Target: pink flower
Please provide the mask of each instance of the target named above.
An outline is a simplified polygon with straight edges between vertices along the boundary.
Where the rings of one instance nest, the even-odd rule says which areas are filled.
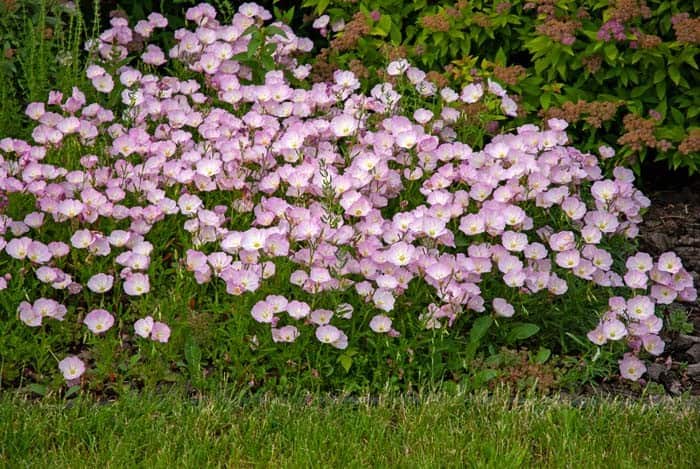
[[[635,270],[646,273],[652,269],[653,265],[653,261],[652,257],[648,253],[640,252],[628,258],[626,262],[626,266],[628,270]]]
[[[96,309],[87,314],[83,322],[87,325],[88,329],[96,334],[104,333],[114,325],[114,317],[107,311],[103,309]]]
[[[483,86],[480,84],[469,84],[463,88],[461,95],[461,100],[468,104],[472,104],[477,102],[483,95]]]
[[[315,334],[318,340],[323,343],[330,344],[339,340],[341,336],[341,331],[335,327],[330,325],[324,325],[317,328]]]
[[[385,289],[378,288],[375,292],[372,299],[374,303],[377,308],[388,312],[394,309],[395,299],[391,292]]]
[[[659,257],[658,264],[658,269],[663,272],[667,272],[673,274],[678,273],[682,267],[682,261],[675,253],[671,252],[665,252]]]
[[[619,361],[620,372],[622,377],[633,381],[637,381],[647,370],[645,364],[635,356],[630,353],[626,353],[623,359]]]
[[[627,301],[626,310],[629,317],[639,321],[644,320],[653,315],[655,309],[654,304],[648,296],[635,296]]]
[[[649,353],[656,356],[660,355],[664,351],[665,345],[664,341],[656,334],[647,334],[642,337],[642,341],[644,349]]]
[[[286,311],[287,306],[289,302],[284,296],[278,295],[268,295],[265,300],[275,314],[280,313]]]
[[[20,320],[30,327],[36,327],[41,326],[43,316],[40,312],[35,310],[29,302],[23,301],[18,307],[18,312]]]
[[[603,145],[598,148],[598,151],[601,156],[601,158],[606,159],[612,158],[615,154],[615,150],[609,146]]]
[[[80,215],[83,209],[83,205],[80,201],[68,199],[63,201],[58,204],[58,212],[64,216],[68,218],[72,218],[76,217]]]
[[[602,202],[609,203],[616,196],[617,192],[617,187],[613,181],[609,180],[605,180],[603,181],[597,181],[592,185],[591,189],[591,193],[595,199]]]
[[[110,74],[105,74],[94,77],[92,80],[93,87],[98,91],[102,93],[108,94],[113,90],[114,86],[114,82]]]
[[[460,232],[461,231],[467,235],[476,235],[485,232],[485,221],[482,215],[476,214],[470,214],[461,218],[459,228]]]
[[[387,252],[387,261],[396,266],[404,266],[408,265],[412,262],[416,248],[412,245],[402,241],[392,245]]]
[[[5,248],[5,252],[10,256],[16,259],[21,260],[25,259],[29,250],[29,247],[32,242],[31,238],[24,237],[22,238],[14,238],[8,242]]]
[[[512,317],[515,311],[513,306],[506,301],[505,299],[501,298],[494,298],[492,302],[494,311],[498,316],[505,317]]]
[[[392,320],[388,316],[382,315],[375,315],[371,320],[369,324],[371,330],[377,333],[388,333],[391,329],[392,324]]]
[[[273,321],[274,315],[272,308],[266,301],[258,301],[253,307],[251,312],[252,317],[258,322],[265,323],[270,323]]]
[[[296,327],[291,325],[287,325],[278,329],[273,327],[271,330],[272,334],[272,338],[274,342],[283,342],[290,343],[295,341],[299,336],[299,332]]]
[[[587,338],[593,343],[597,345],[604,345],[607,341],[607,337],[603,329],[600,325],[593,330],[587,333]]]
[[[333,133],[336,137],[345,137],[350,135],[354,133],[357,128],[358,123],[355,118],[347,114],[340,114],[332,119],[330,126]]]
[[[163,343],[167,343],[169,339],[171,331],[169,327],[165,323],[159,322],[154,322],[151,332],[151,339],[155,341]]]
[[[147,317],[137,320],[134,324],[135,333],[140,336],[146,338],[150,335],[153,329],[154,325],[154,321],[151,316],[147,316]]]
[[[98,273],[90,278],[87,283],[88,288],[92,291],[96,293],[103,293],[107,292],[112,289],[114,278],[112,275],[108,275],[103,273]]]
[[[623,323],[617,319],[612,319],[604,322],[602,328],[605,335],[606,339],[611,340],[619,340],[627,335],[627,331]]]
[[[560,267],[568,269],[573,269],[579,265],[580,259],[580,254],[578,250],[574,249],[570,249],[562,252],[558,252],[555,257],[556,262]]]
[[[80,378],[85,371],[85,363],[76,356],[68,356],[59,362],[58,366],[64,377],[67,381],[74,380]]]
[[[659,304],[671,304],[677,298],[678,294],[675,290],[664,285],[656,284],[651,287],[651,295],[655,302]]]
[[[302,319],[306,317],[310,314],[310,308],[308,304],[299,301],[293,300],[288,303],[286,308],[288,313],[292,318],[297,319]]]
[[[322,15],[314,20],[312,27],[315,29],[320,29],[325,28],[328,24],[331,18],[327,15]]]
[[[510,231],[507,231],[502,234],[502,244],[507,250],[515,252],[519,252],[524,250],[528,243],[527,234]]]
[[[131,273],[127,278],[123,286],[124,291],[127,295],[134,296],[139,296],[148,293],[150,289],[149,277],[147,275],[140,273]]]
[[[641,289],[643,290],[647,288],[648,279],[645,273],[641,272],[637,270],[630,270],[625,274],[624,279],[625,284],[630,288],[635,289]]]
[[[334,313],[332,311],[325,309],[317,309],[312,311],[309,319],[313,324],[320,325],[324,325],[329,324],[332,318]]]
[[[550,236],[549,241],[550,246],[553,250],[558,252],[570,250],[574,249],[575,245],[575,237],[573,232],[569,231],[563,231],[561,232],[555,233]]]

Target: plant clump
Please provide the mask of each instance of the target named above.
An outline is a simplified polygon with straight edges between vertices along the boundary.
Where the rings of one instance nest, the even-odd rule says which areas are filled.
[[[135,32],[146,41],[154,30],[167,28],[167,20],[157,13],[131,27],[126,19],[115,16],[100,38],[86,46],[95,55],[86,72],[98,104],[76,87],[69,96],[53,91],[46,102],[31,102],[25,112],[35,123],[31,141],[9,138],[0,141],[0,188],[8,196],[7,210],[0,218],[0,266],[13,275],[2,284],[19,322],[41,334],[67,333],[60,369],[70,383],[100,362],[88,364],[73,354],[82,342],[96,348],[117,338],[144,347],[163,347],[194,317],[181,305],[171,310],[146,300],[176,282],[195,286],[195,303],[208,296],[240,298],[247,310],[215,311],[199,324],[245,320],[246,342],[254,352],[273,354],[298,342],[322,355],[338,354],[346,369],[363,354],[363,346],[378,340],[387,347],[407,334],[412,341],[438,330],[460,335],[470,324],[473,345],[486,336],[511,343],[531,337],[540,327],[520,319],[545,322],[552,311],[575,302],[579,313],[563,323],[592,328],[587,337],[612,358],[628,350],[619,364],[622,376],[636,381],[645,371],[640,357],[662,353],[660,308],[676,300],[693,301],[697,295],[690,276],[673,252],[655,260],[645,253],[626,254],[649,201],[634,185],[634,173],[619,166],[607,175],[597,156],[569,146],[565,120],[549,119],[547,129],[527,124],[488,134],[487,128],[517,114],[517,103],[495,80],[477,81],[457,90],[431,82],[427,74],[403,59],[391,62],[385,71],[395,84],[384,82],[362,94],[358,77],[350,71],[335,70],[332,81],[308,84],[310,69],[296,58],[312,46],[279,21],[266,26],[271,14],[257,4],[242,4],[230,23],[218,21],[215,9],[206,3],[187,10],[188,27],[174,31],[175,45],[168,51],[145,43],[137,62],[128,60]],[[467,121],[461,106],[481,104],[479,119]],[[197,349],[189,344],[184,366],[197,367]],[[66,322],[76,326],[68,331],[55,325]]]

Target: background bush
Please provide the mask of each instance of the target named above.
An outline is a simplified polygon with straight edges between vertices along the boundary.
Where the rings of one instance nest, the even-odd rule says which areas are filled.
[[[700,163],[700,129],[697,124],[700,107],[699,73],[696,59],[700,37],[699,1],[620,0],[591,2],[578,0],[492,1],[441,1],[361,0],[357,2],[306,0],[303,5],[311,16],[330,15],[330,25],[345,22],[345,29],[337,32],[328,31],[327,47],[321,49],[316,64],[319,77],[339,66],[354,68],[371,82],[388,59],[405,56],[418,65],[458,84],[474,80],[477,69],[499,79],[520,95],[529,119],[557,116],[575,123],[576,142],[588,149],[603,142],[622,147],[618,157],[638,171],[643,161],[664,160],[671,169],[683,168],[694,174]]]

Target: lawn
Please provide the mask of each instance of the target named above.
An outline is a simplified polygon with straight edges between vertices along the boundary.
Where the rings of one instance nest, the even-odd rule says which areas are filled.
[[[696,467],[700,457],[700,411],[697,400],[671,400],[654,403],[593,398],[573,401],[561,398],[510,398],[506,393],[461,395],[432,394],[411,401],[403,398],[356,399],[302,398],[240,398],[220,392],[198,399],[183,399],[182,394],[127,394],[115,402],[98,403],[82,397],[68,402],[34,402],[6,393],[0,400],[0,466],[7,467],[317,467],[638,467]]]

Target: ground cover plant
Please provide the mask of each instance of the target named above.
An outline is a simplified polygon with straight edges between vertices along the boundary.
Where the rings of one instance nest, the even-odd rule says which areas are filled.
[[[387,62],[396,57],[409,57],[418,67],[432,71],[432,79],[439,83],[456,79],[459,83],[483,76],[496,77],[521,97],[522,111],[530,122],[554,116],[563,118],[574,125],[572,136],[581,149],[590,151],[602,142],[622,146],[618,156],[624,165],[640,170],[644,162],[663,161],[670,167],[687,169],[691,174],[697,171],[700,158],[698,113],[700,97],[696,84],[700,74],[696,60],[700,28],[698,1],[619,0],[595,2],[578,1],[522,0],[492,2],[476,1],[439,1],[361,0],[357,2],[330,2],[326,0],[305,0],[303,4],[314,26],[327,41],[320,48],[314,71],[322,79],[339,66],[352,69],[367,82],[374,82]]]
[[[186,11],[186,27],[175,30],[169,51],[147,42],[152,33],[168,29],[168,20],[157,12],[131,26],[124,16],[112,17],[109,28],[87,43],[89,87],[50,92],[47,100],[29,103],[24,112],[35,123],[29,139],[0,139],[0,188],[2,192],[0,279],[2,385],[30,385],[36,393],[116,390],[182,380],[202,387],[210,375],[248,387],[283,388],[289,384],[319,389],[411,389],[425,381],[449,380],[477,387],[499,374],[488,366],[503,346],[529,346],[532,364],[543,365],[552,352],[578,355],[577,380],[615,373],[635,382],[645,374],[645,362],[663,352],[662,313],[671,302],[696,300],[692,279],[677,256],[669,251],[654,259],[633,246],[648,199],[634,187],[633,172],[613,165],[614,149],[603,144],[592,155],[568,144],[566,120],[549,119],[546,128],[508,123],[518,110],[516,100],[494,79],[455,88],[437,86],[404,58],[390,62],[385,72],[391,79],[364,92],[355,73],[338,69],[330,82],[309,83],[310,66],[299,60],[313,45],[258,5],[246,3],[227,21],[219,21],[214,7],[203,3]],[[501,123],[500,133],[489,128],[494,120]]]

